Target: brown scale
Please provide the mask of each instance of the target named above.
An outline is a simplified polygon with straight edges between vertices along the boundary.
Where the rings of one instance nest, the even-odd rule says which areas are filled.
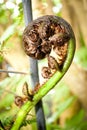
[[[30,23],[25,29],[23,35],[23,43],[24,49],[27,55],[35,59],[42,59],[46,57],[47,57],[48,61],[48,67],[45,67],[45,65],[42,69],[42,76],[45,78],[49,78],[54,74],[56,70],[61,70],[61,65],[62,67],[66,59],[67,55],[68,43],[70,39],[70,38],[74,38],[73,33],[73,32],[70,25],[63,19],[59,17],[50,15],[48,15],[39,18]],[[57,55],[57,57],[53,56],[50,56],[51,50],[53,50]]]
[[[52,75],[51,70],[47,67],[43,67],[42,70],[42,77],[45,78],[49,79]]]
[[[30,101],[34,100],[33,99],[34,91],[33,91],[29,89],[28,88],[28,84],[25,82],[23,86],[22,91],[23,95],[21,96],[16,95],[15,97],[15,101],[14,101],[17,106],[20,107],[26,102],[29,100]],[[35,91],[36,93],[36,90]]]
[[[58,55],[57,60],[58,65],[61,66],[65,60],[67,55],[67,51],[68,45],[66,42],[63,46],[59,46],[54,48],[55,53]]]
[[[15,96],[15,101],[14,101],[17,106],[20,107],[27,101],[28,101],[28,97]]]

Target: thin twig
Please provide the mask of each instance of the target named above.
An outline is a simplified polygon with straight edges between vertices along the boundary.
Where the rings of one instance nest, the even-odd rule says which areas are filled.
[[[30,73],[24,72],[16,71],[6,70],[0,69],[0,73],[10,73],[19,74],[28,75]]]

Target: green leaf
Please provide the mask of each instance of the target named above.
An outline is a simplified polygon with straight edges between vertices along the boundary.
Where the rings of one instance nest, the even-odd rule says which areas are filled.
[[[3,60],[3,56],[0,56],[0,63],[2,63],[4,59]]]
[[[47,130],[65,130],[62,128],[57,124],[58,125],[52,124],[47,124]]]
[[[14,34],[16,26],[18,25],[14,24],[10,26],[5,30],[5,31],[1,37],[0,39],[1,43],[5,41],[11,36]]]
[[[58,119],[58,118],[62,113],[63,112],[71,105],[76,98],[76,97],[73,96],[69,98],[65,101],[59,104],[58,105],[57,110],[53,115],[52,117],[48,119],[48,123],[52,123],[53,122],[57,119]]]
[[[21,127],[23,126],[27,126],[29,124],[36,123],[36,118],[35,117],[31,119],[24,120]]]
[[[77,66],[78,65],[84,69],[87,70],[87,47],[83,47],[81,48],[76,52],[74,60],[76,64],[77,62]]]
[[[65,98],[63,99],[67,99],[71,94],[70,93],[69,87],[63,82],[61,82],[55,86],[55,94],[51,96],[53,97],[55,101],[58,100],[56,101],[61,101],[61,99]]]
[[[78,130],[87,130],[87,121],[84,121],[78,125]]]
[[[0,125],[0,130],[4,130],[3,127],[2,129]]]
[[[78,128],[81,122],[82,122],[85,115],[84,111],[82,110],[81,110],[73,117],[72,118],[72,119],[66,121],[65,128],[69,128],[68,129],[75,127]]]

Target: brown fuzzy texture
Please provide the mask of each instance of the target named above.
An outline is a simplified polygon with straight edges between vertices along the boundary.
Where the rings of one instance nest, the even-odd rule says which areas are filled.
[[[42,76],[45,78],[53,76],[52,75],[52,71],[50,70],[56,69],[54,70],[60,69],[63,65],[67,56],[68,42],[73,35],[72,32],[73,32],[70,25],[63,19],[59,17],[51,15],[47,15],[39,18],[30,23],[25,29],[23,35],[23,43],[24,49],[27,55],[35,59],[42,59],[46,57],[48,57],[48,67],[51,69],[46,68],[46,67],[42,69]],[[50,54],[52,49],[58,56],[57,60],[54,56],[52,56],[50,58]]]
[[[20,96],[15,96],[15,104],[19,107],[21,107],[24,103],[24,99]]]

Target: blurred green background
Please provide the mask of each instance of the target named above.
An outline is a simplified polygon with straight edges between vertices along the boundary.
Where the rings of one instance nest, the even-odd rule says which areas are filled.
[[[72,64],[69,70],[60,83],[43,98],[43,103],[45,115],[46,120],[47,130],[87,130],[87,74],[87,27],[86,29],[87,23],[87,1],[85,0],[32,0],[32,2],[33,20],[41,16],[48,14],[56,15],[62,17],[71,24],[72,28],[73,28],[76,38],[76,51],[74,59]],[[14,120],[15,116],[20,108],[14,104],[14,99],[16,95],[21,96],[23,96],[22,89],[23,86],[26,81],[29,85],[29,76],[27,75],[18,74],[10,73],[3,73],[2,70],[11,71],[9,70],[15,71],[24,72],[28,73],[29,69],[29,60],[25,53],[23,49],[22,42],[22,37],[23,31],[25,27],[23,10],[22,1],[20,0],[0,0],[0,129],[2,130],[2,124],[4,127],[4,129],[9,130]],[[26,119],[23,123],[21,130],[30,130],[37,129],[36,124],[36,119],[34,109],[29,114]],[[43,61],[38,63],[41,67],[43,65]],[[43,82],[42,78],[41,80],[41,84]]]

